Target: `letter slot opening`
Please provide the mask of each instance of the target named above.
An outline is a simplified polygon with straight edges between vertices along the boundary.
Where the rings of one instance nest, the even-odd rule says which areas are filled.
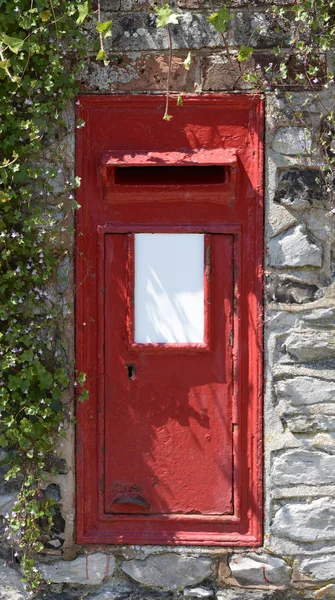
[[[114,185],[141,185],[166,186],[173,185],[177,186],[182,185],[206,185],[221,184],[225,183],[227,167],[222,166],[205,166],[201,165],[191,166],[157,166],[130,166],[114,167]]]

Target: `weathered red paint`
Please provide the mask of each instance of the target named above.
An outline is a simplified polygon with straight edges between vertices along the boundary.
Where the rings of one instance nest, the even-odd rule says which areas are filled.
[[[263,106],[261,98],[244,95],[186,97],[183,109],[173,108],[173,119],[168,123],[162,120],[163,97],[151,96],[80,97],[79,117],[86,121],[77,138],[78,175],[83,179],[77,196],[81,207],[77,223],[77,370],[86,372],[90,398],[77,408],[77,542],[82,543],[124,543],[226,545],[258,545],[261,541],[262,496],[261,491],[262,442],[261,431],[262,353],[261,303],[262,299],[262,148]],[[136,344],[133,340],[133,235],[142,232],[205,233],[205,290],[206,336],[203,344]],[[164,186],[150,169],[172,165],[186,171],[163,171]],[[200,182],[186,166],[208,166]],[[209,167],[222,165],[222,172]]]

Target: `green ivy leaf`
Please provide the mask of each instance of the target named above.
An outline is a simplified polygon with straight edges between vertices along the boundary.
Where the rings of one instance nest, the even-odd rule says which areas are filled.
[[[188,52],[188,54],[186,58],[183,62],[183,64],[186,70],[189,70],[191,65],[192,59],[191,52]]]
[[[45,11],[41,11],[39,14],[40,17],[43,22],[46,22],[50,20],[52,14],[50,10],[43,10]]]
[[[253,48],[248,46],[242,45],[239,50],[237,57],[239,62],[241,62],[247,60],[251,55],[252,54],[254,49]]]
[[[230,11],[224,7],[218,12],[216,12],[209,16],[207,20],[218,32],[223,34],[227,31],[229,24],[232,18]]]
[[[0,69],[8,69],[8,68],[10,65],[10,60],[8,59],[4,59],[6,60],[1,60],[0,63]]]
[[[86,379],[86,373],[84,372],[80,372],[78,376],[77,377],[77,381],[79,385],[83,385],[85,383]]]
[[[112,20],[109,21],[97,23],[96,28],[97,32],[102,35],[103,40],[104,39],[112,35],[111,33],[112,25]]]
[[[83,389],[78,399],[79,402],[83,402],[89,398],[89,394],[87,389]]]
[[[87,1],[77,6],[78,13],[79,15],[76,21],[76,24],[79,25],[83,24],[85,20],[89,13],[89,4],[88,0]]]
[[[106,67],[109,63],[109,61],[107,60],[107,56],[104,50],[100,49],[97,54],[96,57],[96,61],[102,60]]]
[[[155,8],[155,11],[157,15],[156,26],[157,28],[162,27],[168,26],[170,24],[178,24],[178,18],[181,16],[177,13],[173,13],[169,4],[165,4],[163,7],[159,8]]]
[[[25,41],[19,38],[11,37],[5,34],[2,34],[2,39],[3,41],[13,53],[18,54],[19,51],[22,47]]]

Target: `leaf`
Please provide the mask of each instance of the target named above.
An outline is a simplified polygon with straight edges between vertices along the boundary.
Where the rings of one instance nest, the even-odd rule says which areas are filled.
[[[227,30],[232,17],[230,13],[226,8],[222,8],[219,12],[216,12],[209,16],[208,19],[209,23],[211,23],[214,28],[220,33],[224,34]]]
[[[79,397],[78,396],[78,401],[81,402],[82,402],[88,399],[89,398],[89,394],[87,389],[83,389]]]
[[[104,39],[112,35],[111,32],[112,24],[112,20],[109,21],[97,23],[96,28],[97,32],[102,35],[103,40]]]
[[[79,385],[83,385],[85,383],[86,379],[86,373],[84,372],[80,372],[78,376],[77,377],[77,381]]]
[[[239,62],[241,62],[247,60],[253,52],[253,48],[248,46],[242,45],[239,50],[237,57]]]
[[[183,106],[183,98],[182,94],[179,94],[177,98],[177,106]]]
[[[2,36],[3,41],[13,53],[18,54],[19,51],[22,47],[24,43],[24,40],[17,38],[8,36],[4,33]]]
[[[44,10],[39,13],[39,15],[43,22],[48,22],[52,14],[50,10]]]
[[[183,64],[186,70],[189,70],[191,65],[192,59],[191,52],[188,52],[188,54],[186,58],[183,62]]]
[[[8,69],[8,68],[10,65],[10,60],[8,59],[4,59],[6,60],[1,60],[0,63],[0,69]]]
[[[168,114],[164,114],[163,119],[163,120],[170,121],[172,118],[172,116]]]
[[[97,56],[96,54],[96,58],[97,62],[99,60],[103,60],[105,61],[107,57],[105,51],[101,49],[98,52]]]
[[[181,16],[177,13],[173,13],[169,4],[165,4],[163,7],[159,8],[155,8],[155,11],[157,15],[156,26],[157,28],[162,27],[164,27],[170,24],[178,24],[178,18]]]
[[[79,15],[76,21],[77,26],[78,25],[81,25],[85,20],[88,15],[89,11],[89,4],[88,0],[87,1],[83,3],[78,5],[77,8]]]

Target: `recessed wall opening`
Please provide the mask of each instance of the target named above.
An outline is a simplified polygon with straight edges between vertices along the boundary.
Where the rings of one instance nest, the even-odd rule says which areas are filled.
[[[193,166],[188,166],[182,165],[180,166],[150,166],[114,167],[114,183],[117,185],[183,185],[187,184],[192,185],[221,184],[225,183],[226,167],[222,166],[203,166],[199,165]]]

